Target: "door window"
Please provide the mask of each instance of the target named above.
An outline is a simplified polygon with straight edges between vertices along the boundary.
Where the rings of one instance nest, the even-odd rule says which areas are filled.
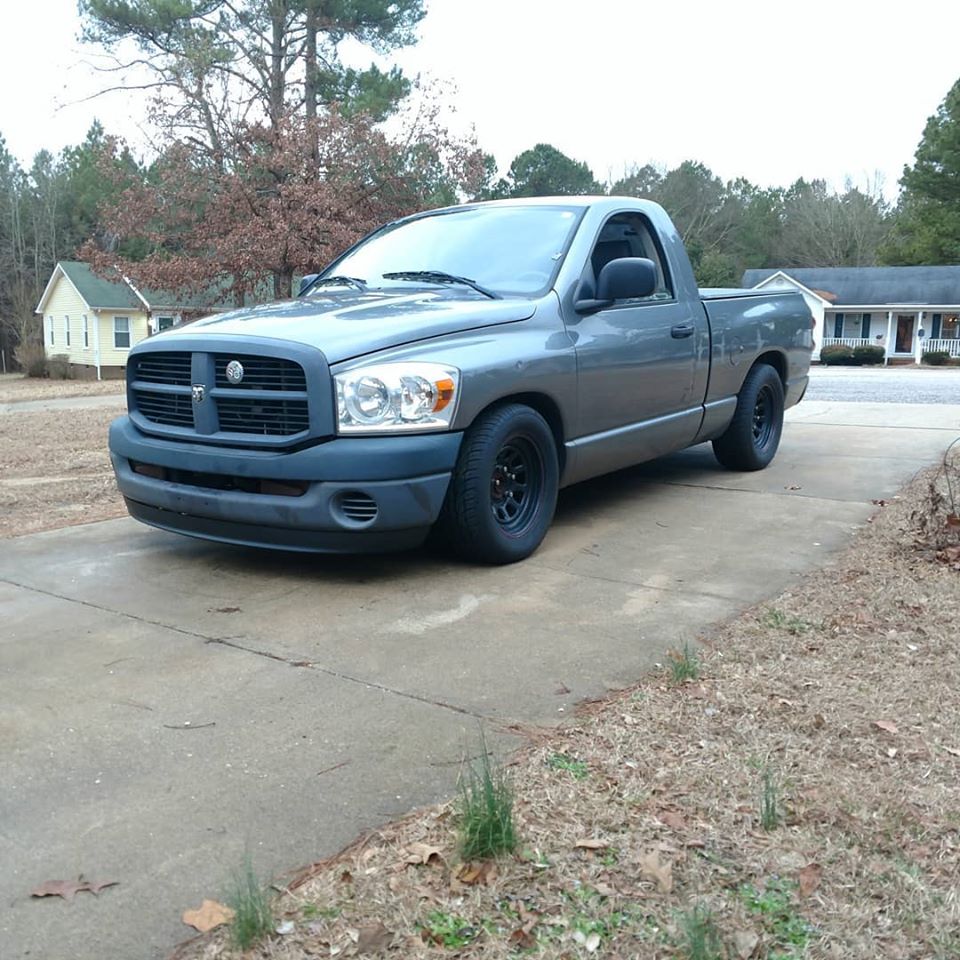
[[[671,279],[655,233],[644,216],[637,213],[621,213],[610,217],[603,226],[596,241],[585,272],[584,281],[596,291],[596,282],[603,267],[611,260],[632,257],[639,257],[652,260],[657,270],[657,286],[655,292],[648,297],[624,302],[638,302],[672,300],[674,295]]]

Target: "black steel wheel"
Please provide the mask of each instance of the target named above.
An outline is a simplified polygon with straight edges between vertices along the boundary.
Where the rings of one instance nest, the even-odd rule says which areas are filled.
[[[465,434],[439,523],[443,537],[458,553],[471,560],[494,564],[512,563],[525,558],[535,551],[542,541],[552,520],[557,498],[559,474],[556,446],[550,427],[539,413],[523,404],[507,403],[482,413]]]
[[[782,433],[784,409],[784,395],[783,384],[777,371],[767,364],[758,363],[749,371],[738,396],[738,401],[732,421],[723,435],[713,441],[714,453],[721,464],[728,469],[743,471],[761,470],[770,463],[777,451]]]

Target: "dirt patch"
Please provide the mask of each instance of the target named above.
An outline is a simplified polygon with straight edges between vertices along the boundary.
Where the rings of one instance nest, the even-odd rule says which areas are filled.
[[[539,736],[508,764],[516,799],[519,851],[482,868],[461,863],[456,850],[456,805],[426,809],[361,839],[340,855],[295,874],[274,906],[280,933],[242,956],[280,960],[361,955],[508,958],[526,952],[549,958],[611,957],[678,958],[943,958],[960,956],[960,817],[956,787],[960,766],[959,651],[960,565],[919,535],[915,513],[926,483],[921,480],[896,500],[878,505],[878,514],[849,550],[803,584],[704,637],[694,678],[677,681],[669,664],[631,689],[582,708],[575,725]],[[239,957],[224,929],[181,948],[180,958]]]
[[[12,403],[20,401],[41,400],[74,397],[109,395],[115,394],[121,399],[125,390],[125,380],[52,380],[36,378],[27,378],[17,374],[0,375],[0,403]]]
[[[13,413],[0,416],[0,538],[12,537],[73,524],[90,522],[124,515],[125,509],[114,480],[107,447],[107,433],[110,421],[123,412],[121,397],[116,408],[105,408]]]

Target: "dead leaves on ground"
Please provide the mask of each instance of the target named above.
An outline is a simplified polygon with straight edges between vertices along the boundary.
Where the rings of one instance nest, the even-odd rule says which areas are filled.
[[[204,933],[231,922],[236,913],[230,908],[214,900],[204,899],[200,907],[194,910],[186,910],[182,915],[182,922],[193,927],[200,932]]]
[[[800,896],[803,898],[810,896],[817,890],[821,881],[823,873],[823,869],[821,865],[815,862],[807,865],[800,870],[798,876],[798,887]]]
[[[31,896],[37,898],[53,896],[58,896],[65,900],[71,900],[78,892],[89,892],[97,895],[104,888],[117,885],[120,881],[84,881],[82,876],[76,881],[50,880],[45,882],[31,891]]]

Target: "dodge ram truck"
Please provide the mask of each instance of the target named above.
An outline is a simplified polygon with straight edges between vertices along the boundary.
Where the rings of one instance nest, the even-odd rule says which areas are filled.
[[[652,202],[620,197],[556,197],[465,204],[403,218],[374,231],[301,285],[297,298],[213,316],[150,338],[131,349],[127,369],[128,414],[112,423],[108,441],[119,488],[132,517],[164,530],[227,543],[300,551],[343,552],[387,551],[418,546],[432,532],[472,561],[497,564],[522,560],[538,548],[550,526],[560,488],[709,440],[721,466],[738,471],[760,470],[773,459],[781,438],[784,409],[800,401],[807,385],[812,346],[812,316],[799,293],[746,290],[699,290],[682,242],[666,211]]]

